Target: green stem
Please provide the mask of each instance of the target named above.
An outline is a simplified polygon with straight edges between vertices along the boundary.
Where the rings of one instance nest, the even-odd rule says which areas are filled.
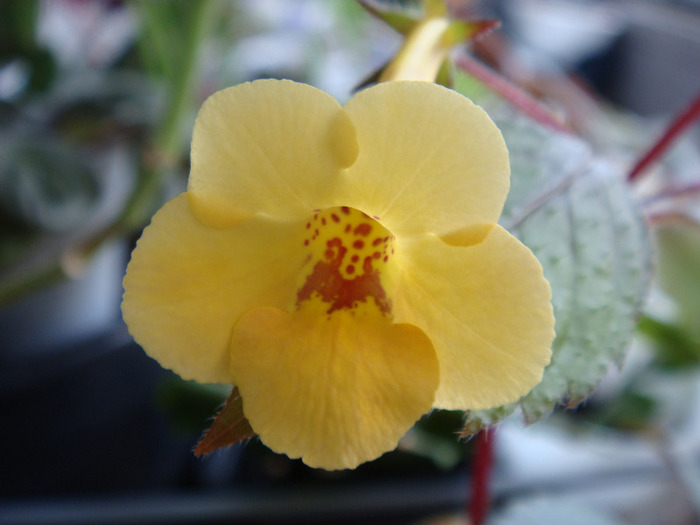
[[[211,17],[212,0],[191,0],[192,8],[183,22],[187,24],[184,40],[179,47],[180,53],[175,67],[164,67],[160,70],[170,73],[167,79],[171,88],[166,115],[154,138],[154,150],[151,154],[155,160],[151,163],[144,162],[137,185],[118,223],[120,227],[127,230],[140,226],[147,216],[153,195],[161,186],[169,168],[176,163],[182,147],[180,131],[182,122],[187,113],[196,77],[197,61],[200,47]]]

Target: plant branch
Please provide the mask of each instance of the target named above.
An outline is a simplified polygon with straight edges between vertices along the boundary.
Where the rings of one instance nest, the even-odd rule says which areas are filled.
[[[480,432],[476,437],[476,448],[474,468],[472,484],[472,495],[470,509],[471,525],[483,525],[489,512],[491,502],[490,483],[491,475],[493,467],[493,450],[495,435],[495,427],[490,427]]]
[[[524,90],[514,84],[497,72],[465,53],[460,53],[457,57],[455,62],[457,66],[483,83],[490,89],[504,98],[521,111],[541,124],[562,132],[570,132],[558,119],[536,99]]]
[[[636,163],[628,175],[628,181],[632,181],[636,179],[653,163],[663,155],[678,136],[688,127],[700,118],[700,93],[698,93],[695,99],[674,118],[668,128],[654,144]]]
[[[128,229],[136,227],[144,220],[153,194],[159,187],[170,166],[177,161],[182,146],[180,133],[182,121],[187,114],[188,104],[195,82],[199,49],[209,23],[212,4],[210,0],[199,0],[190,4],[191,9],[183,22],[188,25],[176,57],[162,56],[161,72],[169,83],[170,89],[167,112],[154,138],[155,152],[151,153],[152,163],[146,162],[141,171],[138,184],[120,219],[119,223]],[[167,63],[168,59],[173,60],[175,65]],[[156,16],[154,23],[159,22]]]

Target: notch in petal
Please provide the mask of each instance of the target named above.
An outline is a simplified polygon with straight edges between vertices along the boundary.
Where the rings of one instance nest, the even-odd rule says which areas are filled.
[[[381,219],[383,225],[396,235],[432,232],[440,236],[452,233],[472,224],[489,224],[497,222],[508,192],[510,171],[507,149],[501,133],[485,112],[462,95],[441,86],[424,82],[397,81],[380,84],[359,93],[346,105],[346,110],[355,125],[360,152],[356,161],[343,177],[349,205]]]
[[[193,134],[191,159],[192,164],[188,187],[194,212],[204,223],[219,227],[231,226],[257,213],[279,218],[297,218],[308,214],[310,210],[328,207],[337,173],[354,162],[357,151],[353,124],[333,97],[314,87],[289,81],[259,80],[252,83],[241,84],[215,93],[203,105],[196,120]]]
[[[191,213],[186,194],[182,194],[163,206],[145,230],[132,255],[124,281],[123,316],[132,335],[150,356],[187,379],[215,383],[231,383],[228,348],[234,324],[245,311],[256,306],[271,305],[286,307],[294,305],[298,272],[307,254],[303,244],[304,223],[285,223],[257,218],[229,228],[208,228]]]
[[[460,410],[489,408],[512,402],[529,392],[541,379],[544,369],[551,357],[551,344],[554,337],[554,320],[549,283],[544,278],[540,264],[528,248],[501,227],[495,226],[483,242],[469,247],[452,247],[433,236],[405,240],[396,246],[396,260],[401,262],[402,272],[393,283],[387,283],[387,291],[393,299],[395,321],[414,324],[423,330],[432,341],[440,363],[441,379],[435,402],[435,407]]]

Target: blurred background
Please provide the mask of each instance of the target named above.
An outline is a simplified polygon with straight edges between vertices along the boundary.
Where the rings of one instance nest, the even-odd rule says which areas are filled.
[[[215,90],[261,77],[288,78],[316,85],[343,102],[398,49],[402,38],[351,0],[103,0],[1,0],[0,13],[0,523],[419,523],[465,522],[462,510],[468,497],[472,444],[455,441],[462,415],[443,411],[421,421],[396,451],[353,472],[323,473],[273,454],[255,441],[196,460],[191,452],[207,422],[227,394],[222,388],[185,383],[147,357],[129,337],[120,316],[121,281],[132,245],[161,203],[185,189],[191,132],[197,108]],[[493,523],[573,523],[700,524],[700,374],[700,127],[696,122],[657,167],[632,188],[652,231],[657,249],[654,285],[624,369],[612,371],[589,402],[525,429],[517,421],[504,423],[497,433]],[[502,26],[472,46],[473,54],[542,100],[624,173],[700,91],[700,2],[696,0],[486,0],[449,3],[480,18],[500,18]]]

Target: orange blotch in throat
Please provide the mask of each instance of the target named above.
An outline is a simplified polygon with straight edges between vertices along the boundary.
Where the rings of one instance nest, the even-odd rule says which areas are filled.
[[[297,293],[297,307],[316,296],[329,305],[326,311],[329,315],[340,309],[353,309],[357,304],[372,299],[381,312],[386,315],[391,314],[391,303],[381,283],[380,270],[389,259],[378,259],[376,251],[377,242],[372,250],[359,238],[366,238],[373,229],[383,230],[383,227],[359,211],[347,208],[340,208],[340,214],[337,210],[322,212],[318,215],[327,215],[332,218],[320,232],[314,232],[312,248],[317,258],[312,270]],[[390,235],[381,239],[386,248],[393,239]]]

